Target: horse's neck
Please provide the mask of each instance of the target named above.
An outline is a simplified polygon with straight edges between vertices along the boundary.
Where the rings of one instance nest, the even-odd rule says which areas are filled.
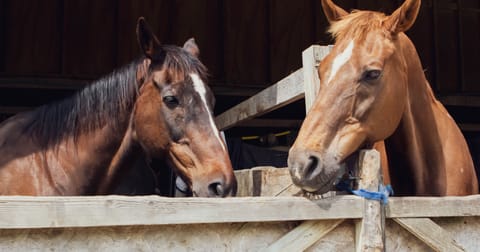
[[[87,185],[90,182],[88,194],[105,194],[111,192],[113,185],[133,162],[139,153],[139,149],[137,145],[133,140],[133,134],[130,119],[114,127],[108,127],[98,130],[101,132],[94,132],[96,140],[92,142],[89,135],[85,136],[84,141],[87,145],[85,150],[91,158],[84,160],[86,165],[82,167],[92,170],[90,181],[86,181]]]
[[[411,43],[404,48],[405,58],[407,62],[408,86],[406,107],[400,123],[397,129],[390,138],[386,140],[387,153],[389,157],[389,165],[391,165],[392,181],[399,180],[400,187],[405,186],[405,188],[399,188],[399,191],[408,194],[445,194],[445,167],[444,148],[450,143],[445,138],[444,129],[452,125],[445,125],[453,122],[441,104],[436,100],[423,72],[418,56]]]

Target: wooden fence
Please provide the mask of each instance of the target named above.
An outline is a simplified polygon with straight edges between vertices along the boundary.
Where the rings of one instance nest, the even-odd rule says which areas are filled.
[[[461,197],[391,197],[387,205],[350,195],[338,195],[317,199],[309,199],[292,195],[299,191],[292,184],[287,170],[278,168],[262,168],[237,172],[240,197],[220,199],[202,198],[168,198],[156,196],[35,197],[19,196],[0,196],[0,251],[54,250],[69,251],[87,250],[130,251],[134,250],[153,251],[354,251],[476,251],[480,246],[480,195]],[[304,67],[217,118],[217,122],[222,130],[231,127],[238,123],[305,97],[308,109],[313,100],[312,91],[318,89],[315,66],[328,51],[328,47],[312,46],[303,53]],[[377,151],[362,151],[359,161],[361,188],[375,190],[381,182],[379,155]]]
[[[123,196],[69,197],[42,197],[8,196],[0,197],[0,250],[7,251],[55,250],[68,251],[88,250],[97,251],[194,251],[353,251],[356,247],[358,251],[380,251],[384,248],[389,251],[477,251],[480,243],[480,196],[454,197],[391,197],[386,207],[377,202],[350,195],[338,195],[315,200],[291,196],[290,191],[279,188],[277,196],[243,197],[219,199],[203,198],[170,198],[155,196],[131,197]],[[258,181],[258,176],[269,183],[259,182],[262,187],[261,194],[266,195],[270,187],[278,186],[278,177],[283,178],[283,188],[290,185],[285,169],[268,168],[244,171],[238,179]],[[374,151],[364,153],[363,166],[368,166],[369,171],[379,169],[378,155]],[[362,181],[368,181],[364,173]],[[385,224],[381,216],[386,218]]]

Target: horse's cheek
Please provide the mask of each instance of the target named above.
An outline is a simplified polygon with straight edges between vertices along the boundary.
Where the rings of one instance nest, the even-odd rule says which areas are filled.
[[[146,108],[142,110],[137,110],[134,117],[134,122],[133,126],[136,137],[136,139],[147,153],[149,153],[152,157],[156,157],[162,154],[167,147],[170,137],[166,129],[165,122],[159,119],[158,111]]]

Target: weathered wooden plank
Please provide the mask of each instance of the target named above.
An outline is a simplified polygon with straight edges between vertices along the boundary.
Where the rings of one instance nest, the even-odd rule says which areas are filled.
[[[363,218],[356,223],[356,251],[385,251],[385,212],[384,207],[380,201],[374,200],[364,200]],[[358,182],[358,188],[373,191],[378,191],[379,187],[382,183],[381,169],[380,164],[380,153],[373,149],[371,150],[361,150],[359,158],[359,175],[361,179]]]
[[[469,196],[426,197],[390,197],[389,202],[386,207],[386,214],[388,218],[415,217],[443,217],[466,216],[480,216],[480,195],[473,195]]]
[[[0,229],[11,228],[39,228],[62,227],[87,227],[110,226],[139,225],[212,223],[231,222],[254,222],[300,220],[352,218],[361,218],[362,200],[353,196],[336,197],[313,201],[300,197],[251,197],[218,199],[206,198],[169,198],[154,196],[137,197],[117,196],[66,197],[1,196],[0,201]]]
[[[239,170],[235,171],[235,176],[237,180],[237,192],[236,197],[249,197],[253,196],[254,186],[254,184],[252,176],[252,169],[242,169],[244,170]]]
[[[8,229],[0,230],[0,251],[16,252],[35,251],[60,251],[65,252],[88,251],[204,251],[259,251],[295,226],[295,222],[265,222],[253,224],[247,227],[242,223],[227,223],[180,225],[159,225],[85,228],[28,229]]]
[[[294,229],[269,246],[269,247],[262,251],[268,252],[287,251],[303,251],[311,246],[335,228],[345,220],[342,219],[335,220],[309,221],[304,222]]]
[[[225,130],[243,121],[269,112],[277,108],[293,102],[304,97],[303,82],[303,74],[301,69],[300,69],[273,85],[263,90],[256,95],[235,106],[227,111],[217,116],[215,120],[219,130]]]
[[[304,80],[305,99],[306,111],[307,113],[313,105],[318,92],[320,88],[320,81],[317,69],[321,60],[331,51],[331,47],[327,46],[323,46],[313,45],[303,51],[302,56],[302,60]]]
[[[120,196],[66,197],[48,197],[4,196],[0,197],[0,228],[74,227],[171,224],[198,223],[275,221],[356,218],[361,218],[363,214],[364,200],[358,197],[350,195],[331,197],[313,201],[300,197],[253,197],[218,199],[200,198],[166,198],[155,196],[134,197]],[[410,217],[444,217],[467,216],[480,216],[480,195],[460,197],[405,197],[399,198],[391,197],[387,206],[387,217],[391,218]]]
[[[434,222],[428,218],[394,218],[393,220],[399,224],[425,243],[430,247],[436,251],[443,251],[447,252],[456,251],[465,251],[453,238],[450,233],[445,230]]]

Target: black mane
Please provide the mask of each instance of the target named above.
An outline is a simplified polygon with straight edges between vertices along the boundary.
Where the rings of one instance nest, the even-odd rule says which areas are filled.
[[[43,145],[55,144],[69,136],[77,137],[80,133],[92,131],[100,128],[108,124],[114,127],[119,127],[115,123],[127,120],[132,110],[138,95],[139,86],[136,82],[137,67],[146,59],[142,57],[129,64],[93,82],[78,92],[71,96],[60,101],[39,107],[33,111],[28,113],[28,120],[23,129],[24,133],[30,134]],[[162,52],[158,58],[153,60],[152,65],[158,64],[184,75],[193,72],[198,73],[200,77],[206,81],[207,75],[207,69],[197,58],[193,57],[180,47],[172,46],[162,46]]]
[[[42,106],[29,113],[29,121],[23,130],[32,134],[43,144],[49,144],[53,142],[57,142],[68,136],[77,136],[82,132],[91,131],[99,128],[110,122],[119,120],[119,116],[132,109],[138,92],[138,86],[136,83],[136,71],[140,60],[137,60],[93,82],[71,96],[57,102]]]

